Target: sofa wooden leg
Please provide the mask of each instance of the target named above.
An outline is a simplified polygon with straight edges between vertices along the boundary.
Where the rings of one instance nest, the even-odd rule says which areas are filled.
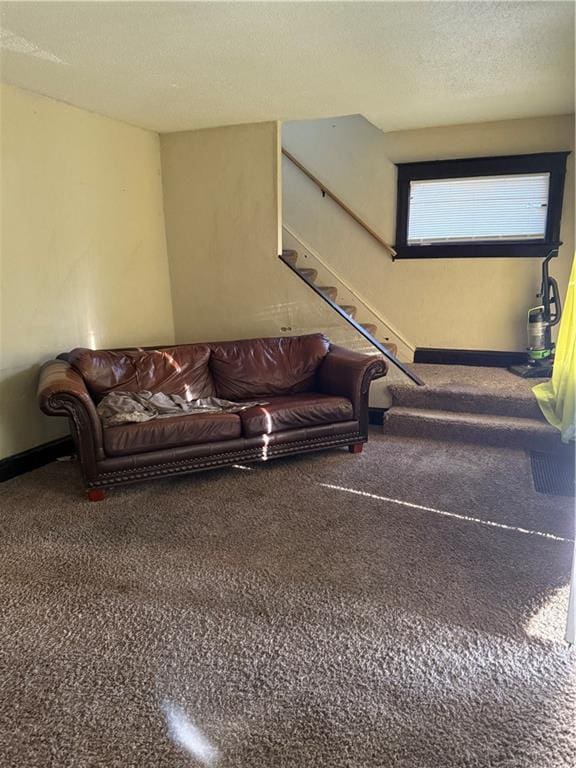
[[[101,489],[89,489],[87,493],[88,500],[92,502],[96,502],[104,500],[105,496],[105,490]]]
[[[349,452],[354,454],[358,454],[362,452],[363,448],[363,443],[356,443],[348,446]]]

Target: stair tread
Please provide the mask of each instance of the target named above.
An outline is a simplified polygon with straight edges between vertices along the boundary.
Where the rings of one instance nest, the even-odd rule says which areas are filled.
[[[429,393],[448,395],[472,395],[480,397],[494,397],[505,399],[532,400],[534,397],[531,390],[519,390],[512,392],[504,392],[500,390],[491,390],[487,388],[482,388],[477,385],[472,384],[442,383],[437,383],[425,381],[425,391]],[[397,382],[390,384],[390,391],[401,393],[413,390],[424,393],[424,389],[417,386],[411,382]],[[408,365],[412,369],[413,365]]]
[[[522,430],[536,430],[546,434],[558,434],[557,430],[549,424],[544,419],[540,420],[528,417],[498,415],[468,412],[455,412],[443,410],[437,410],[394,406],[387,411],[387,416],[409,417],[429,421],[442,421],[451,423],[487,426],[491,425]]]
[[[318,273],[316,269],[310,268],[298,268],[298,272],[305,277],[312,281],[316,278]]]
[[[489,393],[495,396],[505,397],[532,398],[532,387],[545,379],[524,380],[503,368],[492,368],[477,366],[464,366],[412,363],[408,366],[423,379],[428,390],[432,391],[451,392],[455,390],[459,392]],[[390,386],[401,390],[412,389],[415,385],[405,382],[399,382]]]
[[[298,256],[298,252],[292,249],[282,249],[282,258],[293,266],[295,266],[297,262]]]
[[[440,386],[430,385],[426,383],[422,388],[411,384],[393,383],[389,384],[389,391],[395,404],[405,407],[418,407],[427,408],[429,403],[436,403],[436,409],[433,404],[431,409],[442,410],[467,410],[466,408],[460,409],[456,407],[462,403],[470,405],[474,404],[480,408],[489,408],[495,404],[499,405],[498,410],[519,408],[524,411],[532,411],[539,416],[539,408],[534,394],[530,391],[524,394],[520,392],[508,393],[483,389],[471,386]],[[438,401],[447,401],[438,407]],[[470,412],[477,410],[470,407]]]
[[[333,286],[318,286],[318,289],[323,293],[330,297],[333,301],[335,301],[337,296],[337,288]]]

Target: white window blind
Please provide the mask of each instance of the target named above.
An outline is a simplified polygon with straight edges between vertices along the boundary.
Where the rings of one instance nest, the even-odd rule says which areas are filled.
[[[545,239],[550,173],[544,173],[510,175],[411,181],[408,226],[408,245],[481,241]]]

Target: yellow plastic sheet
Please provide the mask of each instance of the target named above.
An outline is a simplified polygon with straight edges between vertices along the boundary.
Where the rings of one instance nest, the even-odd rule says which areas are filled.
[[[575,440],[576,364],[576,309],[575,302],[576,256],[573,263],[567,292],[560,323],[552,376],[550,380],[535,386],[533,390],[543,414],[549,423],[561,431],[562,441],[566,443]]]

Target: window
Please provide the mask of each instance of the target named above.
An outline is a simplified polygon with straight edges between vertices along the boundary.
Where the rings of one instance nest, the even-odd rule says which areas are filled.
[[[550,249],[559,245],[560,221],[567,152],[506,157],[482,158],[403,164],[398,166],[398,194],[396,244],[397,258],[546,256]]]

